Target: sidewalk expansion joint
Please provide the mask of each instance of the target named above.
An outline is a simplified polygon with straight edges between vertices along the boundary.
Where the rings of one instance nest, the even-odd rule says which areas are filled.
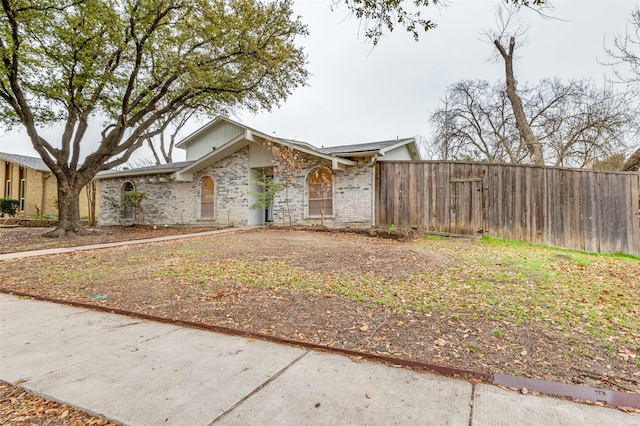
[[[470,407],[470,411],[469,418],[468,426],[473,426],[473,418],[475,402],[475,396],[476,384],[473,382],[471,382],[471,395],[469,403]]]
[[[279,377],[281,375],[290,368],[297,363],[311,351],[304,351],[304,352],[264,382],[257,387],[251,392],[242,398],[232,406],[219,415],[219,416],[209,423],[208,426],[210,426],[219,421],[234,410],[241,405],[250,398]]]

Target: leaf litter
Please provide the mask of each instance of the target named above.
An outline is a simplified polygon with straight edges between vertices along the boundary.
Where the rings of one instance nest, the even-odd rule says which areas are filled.
[[[47,257],[15,260],[0,276],[5,288],[66,300],[70,300],[161,316],[229,327],[314,343],[482,372],[508,374],[640,393],[640,323],[637,299],[640,289],[640,261],[632,258],[601,256],[524,244],[483,239],[473,240],[426,237],[404,242],[361,235],[314,232],[286,229],[259,229],[255,231],[85,252]],[[107,300],[90,299],[95,294],[108,294]]]

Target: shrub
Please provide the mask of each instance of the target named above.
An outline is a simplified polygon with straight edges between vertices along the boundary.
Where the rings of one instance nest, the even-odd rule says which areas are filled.
[[[12,217],[16,215],[19,205],[19,201],[14,199],[0,198],[0,217],[4,217],[5,213]]]

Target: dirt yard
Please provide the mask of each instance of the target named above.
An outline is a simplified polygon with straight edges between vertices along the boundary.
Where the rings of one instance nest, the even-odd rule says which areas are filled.
[[[3,262],[0,274],[1,288],[160,316],[236,328],[284,338],[480,372],[509,374],[640,393],[640,336],[637,324],[639,260],[579,254],[540,247],[523,247],[472,240],[431,238],[400,242],[391,239],[346,233],[330,233],[283,229],[261,230],[137,246],[97,250]],[[42,239],[42,229],[0,229],[0,252],[4,252],[142,238],[195,230],[168,228],[101,228],[93,235],[57,241]],[[572,289],[588,279],[591,287],[609,285],[620,290],[598,287],[594,298],[580,287],[580,297]],[[612,291],[617,291],[614,310],[607,308]]]

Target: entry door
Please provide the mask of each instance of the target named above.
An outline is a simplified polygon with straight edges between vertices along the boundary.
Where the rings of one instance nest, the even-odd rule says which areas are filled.
[[[479,236],[482,234],[483,215],[482,202],[483,191],[482,178],[460,178],[460,179],[450,179],[450,206],[449,210],[450,222],[450,235]]]

